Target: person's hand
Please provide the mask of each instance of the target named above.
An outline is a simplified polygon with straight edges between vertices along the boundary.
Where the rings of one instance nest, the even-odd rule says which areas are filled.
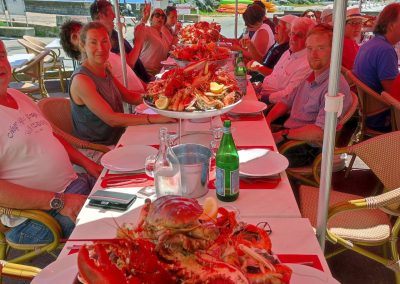
[[[234,43],[233,43],[231,47],[228,47],[233,51],[243,51],[243,47],[242,49],[241,45]]]
[[[88,164],[84,166],[85,169],[88,173],[94,177],[98,178],[100,175],[103,169],[104,168],[100,165],[88,159]]]
[[[162,123],[160,124],[169,123],[173,123],[177,122],[177,119],[164,116],[160,115],[151,115],[150,117],[149,115],[149,121],[152,123],[150,124]]]
[[[242,38],[239,42],[242,48],[244,49],[248,49],[252,43],[250,39],[248,38]]]
[[[147,23],[148,20],[150,16],[151,6],[151,4],[149,3],[145,3],[144,5],[143,12],[143,16],[141,22],[143,23]]]
[[[248,62],[246,66],[247,70],[254,71],[258,71],[260,66],[261,66],[263,65],[258,62],[254,60],[252,60]]]
[[[75,222],[77,217],[87,198],[87,196],[78,194],[65,194],[64,197],[64,207],[59,213],[64,216],[68,217],[74,222]]]

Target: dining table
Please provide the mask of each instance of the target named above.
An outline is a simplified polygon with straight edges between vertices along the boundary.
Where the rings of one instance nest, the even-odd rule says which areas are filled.
[[[224,202],[217,200],[219,206],[236,212],[237,220],[253,224],[267,223],[269,227],[273,253],[284,263],[289,263],[309,265],[320,271],[328,281],[316,282],[300,281],[296,283],[336,283],[332,276],[313,229],[308,219],[302,218],[286,173],[282,171],[278,176],[278,182],[271,184],[256,181],[250,188],[241,188],[238,199],[233,202]],[[116,147],[126,147],[130,145],[147,145],[157,147],[159,142],[158,134],[161,126],[166,126],[170,132],[178,132],[181,143],[198,143],[207,145],[212,137],[209,130],[221,124],[223,119],[232,119],[232,133],[237,149],[261,148],[265,147],[277,153],[277,149],[271,131],[262,112],[254,116],[232,116],[226,114],[203,120],[181,120],[177,123],[163,125],[157,124],[140,125],[128,127]],[[69,259],[72,263],[76,262],[76,253],[81,245],[97,240],[116,238],[117,229],[127,223],[135,225],[138,221],[139,217],[147,196],[141,193],[144,187],[134,183],[129,185],[106,188],[102,187],[102,178],[112,172],[108,169],[104,169],[93,189],[92,193],[102,190],[136,194],[138,198],[128,210],[122,211],[92,207],[87,201],[78,215],[75,228],[58,257],[55,264],[51,264],[53,273],[62,265],[56,264]],[[242,104],[257,100],[253,87],[248,82],[247,93],[242,100]],[[211,186],[205,195],[197,199],[201,205],[207,197],[216,197],[215,189]],[[76,269],[71,268],[70,273],[76,273]],[[130,159],[136,159],[133,155]],[[155,196],[149,197],[154,200]]]

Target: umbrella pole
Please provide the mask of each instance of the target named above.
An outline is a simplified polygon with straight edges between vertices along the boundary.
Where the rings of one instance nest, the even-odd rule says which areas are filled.
[[[238,37],[238,0],[235,0],[235,18],[234,33],[235,39],[239,38]]]
[[[126,88],[128,86],[127,81],[126,61],[126,57],[124,45],[124,39],[122,31],[122,26],[120,18],[120,12],[118,0],[113,0],[116,18],[116,23],[118,35],[118,39],[119,45],[122,68],[123,76],[123,84]],[[132,106],[130,105],[128,106],[129,112],[130,113],[132,113]]]
[[[325,117],[324,132],[323,146],[321,168],[321,173],[318,205],[317,222],[317,236],[322,250],[325,251],[325,241],[327,224],[327,218],[329,206],[329,202],[332,174],[333,153],[334,151],[337,116],[337,112],[327,112]],[[334,1],[334,25],[331,56],[331,60],[329,76],[328,96],[337,96],[338,85],[341,67],[343,47],[343,38],[344,32],[345,16],[347,1]]]

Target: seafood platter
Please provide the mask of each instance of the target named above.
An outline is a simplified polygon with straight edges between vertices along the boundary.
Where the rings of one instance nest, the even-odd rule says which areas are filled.
[[[178,36],[180,44],[195,44],[199,42],[209,43],[212,42],[218,42],[220,35],[221,28],[220,24],[214,22],[210,23],[202,21],[184,27],[180,30]]]
[[[233,75],[206,60],[202,60],[191,64],[183,68],[175,68],[164,73],[159,80],[149,83],[147,87],[147,94],[143,97],[144,102],[149,108],[162,115],[169,117],[184,119],[196,119],[217,116],[229,111],[241,102],[243,94],[239,90],[236,80]]]
[[[172,56],[180,67],[184,67],[193,62],[196,62],[205,59],[211,62],[215,63],[219,66],[224,66],[227,62],[231,55],[229,48],[217,46],[215,43],[198,43],[190,46],[181,45],[176,47],[171,53]]]
[[[268,233],[258,226],[237,221],[236,214],[222,207],[216,207],[215,216],[209,216],[197,200],[178,196],[163,196],[153,202],[147,201],[143,208],[136,224],[124,224],[118,230],[116,240],[100,240],[81,246],[77,258],[79,274],[79,279],[84,283],[180,283],[184,284],[195,283],[215,284],[220,283],[230,284],[265,283],[289,283],[292,275],[292,269],[276,260],[271,253],[272,246]]]

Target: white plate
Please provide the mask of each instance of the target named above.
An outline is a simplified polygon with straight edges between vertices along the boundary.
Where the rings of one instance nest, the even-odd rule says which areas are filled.
[[[56,283],[74,283],[75,278],[78,272],[77,259],[78,253],[75,253],[59,259],[58,259],[50,264],[46,267],[32,280],[31,284]]]
[[[211,117],[217,116],[225,113],[230,111],[233,108],[242,102],[242,99],[235,103],[225,107],[221,109],[217,109],[201,111],[191,111],[193,112],[185,111],[180,111],[182,112],[176,111],[162,110],[152,106],[146,101],[143,102],[149,107],[149,108],[153,110],[157,113],[165,116],[168,117],[184,119],[195,119]]]
[[[289,163],[286,157],[280,154],[268,149],[258,148],[252,149],[244,149],[238,151],[240,164],[239,173],[244,176],[255,177],[259,177],[275,175],[280,173],[288,167]]]
[[[106,168],[113,171],[124,171],[129,172],[136,171],[144,169],[145,159],[150,155],[154,155],[159,151],[151,146],[139,145],[127,145],[122,147],[116,148],[108,152],[102,156],[101,160],[101,164]]]
[[[139,114],[148,114],[150,115],[157,114],[156,112],[151,109],[146,105],[142,103],[142,104],[137,105],[135,108],[135,112]]]
[[[339,284],[339,282],[330,275],[322,271],[309,266],[298,264],[284,264],[291,268],[293,272],[290,281],[290,283],[299,284],[320,284],[324,283],[333,284]]]
[[[267,108],[267,105],[264,103],[259,101],[253,100],[243,100],[241,104],[238,105],[230,111],[230,113],[238,115],[243,114],[252,114],[261,112]]]

